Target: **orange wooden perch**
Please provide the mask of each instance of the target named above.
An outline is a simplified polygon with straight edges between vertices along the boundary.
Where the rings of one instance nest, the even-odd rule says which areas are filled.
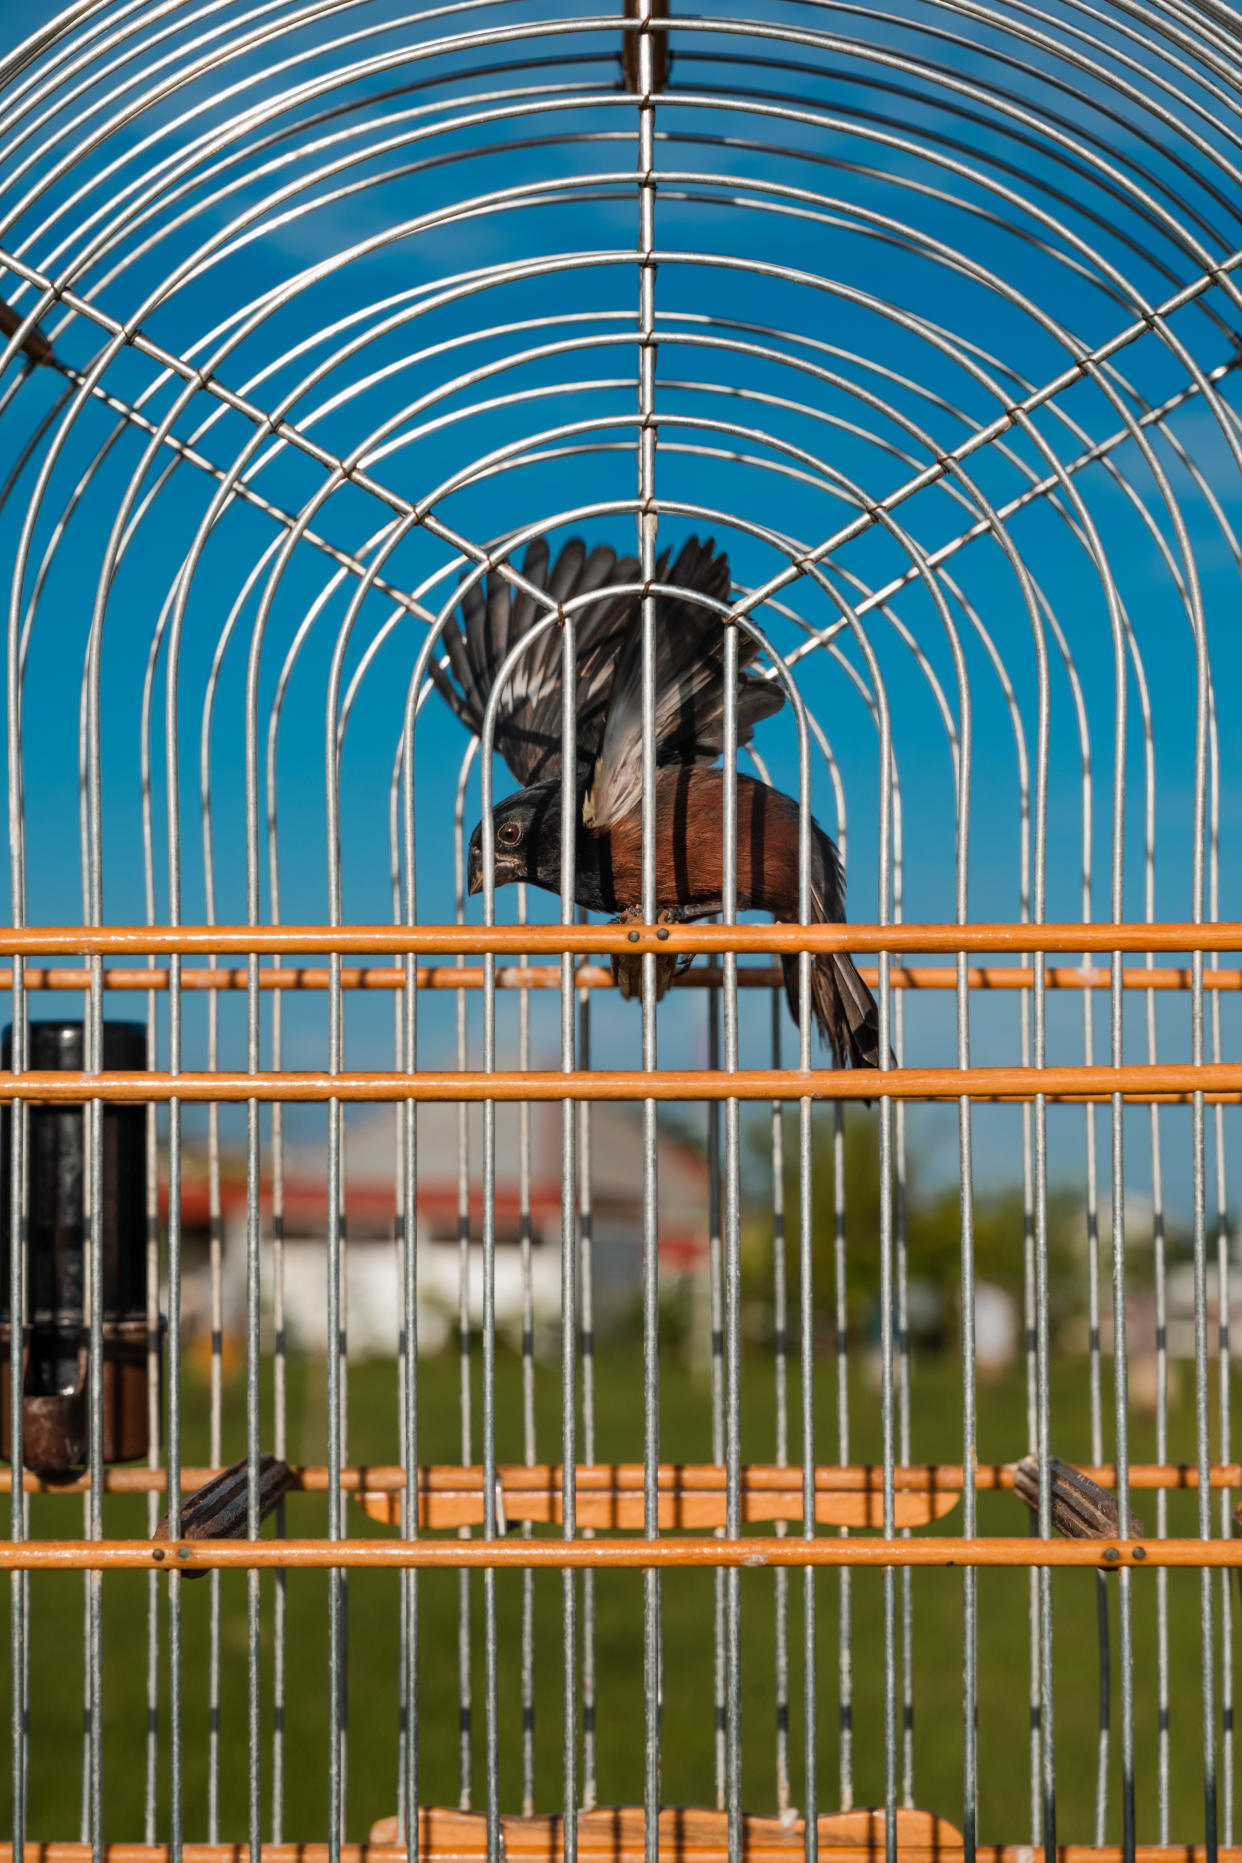
[[[434,1526],[434,1513],[462,1500],[477,1501],[481,1520],[482,1472],[479,1466],[424,1465],[419,1469],[420,1525]],[[514,1519],[540,1517],[520,1512],[531,1497],[559,1496],[563,1478],[559,1465],[501,1465],[496,1469],[506,1509]],[[584,1497],[641,1495],[644,1477],[641,1463],[578,1465],[575,1475],[580,1512]],[[714,1464],[660,1464],[657,1479],[661,1495],[686,1500],[725,1492],[725,1470]],[[893,1469],[896,1494],[955,1499],[964,1482],[961,1464],[921,1464]],[[742,1490],[760,1506],[762,1497],[774,1496],[783,1507],[795,1491],[800,1518],[802,1474],[800,1465],[749,1464],[741,1469]],[[813,1474],[818,1496],[881,1495],[884,1481],[880,1465],[819,1466]],[[341,1469],[340,1488],[364,1501],[402,1495],[406,1484],[405,1470],[395,1465],[361,1465]],[[1198,1487],[1198,1470],[1193,1464],[1130,1464],[1130,1486],[1137,1490],[1192,1490]],[[104,1491],[113,1494],[167,1493],[167,1470],[121,1466],[104,1469]],[[22,1487],[29,1493],[76,1495],[90,1490],[89,1474],[61,1482],[41,1477],[23,1470]],[[974,1471],[975,1488],[981,1492],[1013,1488],[1013,1464],[981,1464]],[[325,1465],[292,1466],[290,1488],[320,1494],[328,1490],[330,1473]],[[1242,1464],[1212,1464],[1208,1476],[1212,1489],[1242,1488]],[[223,1472],[217,1468],[182,1465],[182,1492],[193,1492]],[[1085,1466],[1080,1471],[1106,1488],[1117,1485],[1114,1465]],[[0,1465],[0,1494],[12,1490],[11,1469]],[[467,1524],[448,1518],[441,1525]]]
[[[1115,1095],[1136,1103],[1188,1103],[1199,1093],[1208,1103],[1242,1102],[1242,1063],[1226,1063],[1102,1066],[893,1068],[879,1074],[870,1069],[629,1070],[361,1071],[294,1070],[245,1072],[238,1070],[46,1071],[0,1072],[0,1101],[67,1106],[100,1100],[113,1104],[217,1103],[355,1103],[359,1104],[603,1101],[683,1102],[832,1100],[869,1101],[882,1095],[901,1101],[1027,1101],[1038,1097],[1065,1103],[1103,1102]]]
[[[576,1518],[580,1528],[642,1529],[644,1522],[643,1471],[638,1464],[579,1469],[576,1482]],[[704,1465],[691,1469],[665,1465],[658,1471],[658,1519],[660,1528],[711,1528],[726,1524],[726,1470]],[[477,1468],[430,1470],[432,1479],[420,1486],[419,1525],[431,1529],[483,1523],[483,1472]],[[562,1471],[558,1467],[499,1469],[496,1475],[506,1522],[560,1523],[562,1519]],[[839,1471],[824,1468],[815,1473],[815,1519],[822,1524],[879,1529],[884,1521],[880,1470],[866,1471],[873,1480],[837,1485],[833,1478]],[[786,1468],[743,1469],[740,1513],[744,1523],[803,1520],[803,1503],[800,1470]],[[947,1515],[959,1499],[959,1486],[894,1493],[895,1524],[898,1528],[924,1526]],[[403,1487],[380,1486],[365,1478],[357,1497],[369,1517],[391,1526],[400,1526]]]
[[[851,1566],[862,1569],[978,1567],[1120,1569],[1157,1568],[1218,1569],[1242,1568],[1242,1539],[1042,1539],[1031,1535],[974,1537],[926,1536],[746,1536],[732,1538],[661,1534],[655,1537],[497,1538],[261,1538],[253,1541],[203,1540],[158,1543],[148,1539],[96,1540],[0,1540],[0,1571],[225,1570],[403,1570],[520,1569],[541,1570],[748,1569]]]
[[[659,1813],[659,1855],[671,1863],[717,1863],[728,1855],[728,1817],[721,1811],[666,1806]],[[594,1863],[643,1863],[645,1815],[641,1806],[599,1808],[578,1814],[578,1851]],[[563,1863],[563,1818],[553,1815],[501,1818],[503,1852],[508,1863]],[[742,1818],[742,1854],[748,1863],[787,1863],[804,1853],[805,1820],[795,1818],[784,1824],[777,1818],[748,1815]],[[816,1821],[819,1845],[832,1847],[835,1858],[843,1845],[871,1856],[883,1858],[885,1846],[883,1811],[860,1809],[848,1812],[823,1815]],[[420,1854],[424,1830],[436,1856],[476,1857],[472,1845],[481,1841],[486,1855],[486,1819],[481,1815],[430,1811],[420,1813]],[[926,1855],[962,1850],[962,1835],[946,1820],[925,1810],[901,1809],[897,1817],[898,1843],[903,1855],[909,1845]],[[368,1836],[371,1845],[402,1845],[396,1817],[375,1823]]]
[[[419,1863],[482,1863],[487,1854],[486,1818],[481,1814],[426,1807],[417,1814]],[[659,1815],[660,1863],[726,1863],[727,1817],[719,1812],[666,1808]],[[579,1852],[592,1863],[643,1863],[643,1808],[626,1806],[580,1813],[577,1822]],[[861,1809],[821,1816],[817,1821],[818,1845],[837,1863],[879,1863],[886,1850],[883,1812]],[[960,1863],[964,1853],[961,1835],[949,1821],[926,1810],[900,1809],[895,1822],[900,1863]],[[502,1863],[564,1863],[563,1822],[559,1816],[505,1817],[500,1820]],[[804,1821],[747,1816],[741,1825],[744,1863],[791,1863],[804,1854]],[[375,1824],[366,1844],[340,1844],[339,1863],[405,1863],[406,1850],[392,1817]],[[90,1863],[92,1848],[87,1842],[27,1842],[22,1851],[26,1863]],[[247,1843],[185,1843],[180,1853],[185,1863],[251,1863]],[[328,1844],[262,1843],[260,1863],[329,1863]],[[113,1843],[102,1846],[104,1863],[171,1863],[170,1847],[164,1844]],[[1203,1845],[1139,1845],[1134,1852],[1136,1863],[1207,1863]],[[1056,1863],[1123,1863],[1121,1847],[1078,1844],[1057,1846]],[[978,1863],[1030,1863],[1031,1847],[1025,1844],[976,1846]],[[1220,1863],[1242,1863],[1242,1848],[1221,1846],[1215,1853]],[[0,1863],[14,1863],[11,1844],[0,1845]]]
[[[327,992],[332,973],[320,964],[260,968],[257,987],[264,992]],[[480,965],[418,965],[414,985],[419,990],[482,990],[486,978]],[[181,990],[244,994],[250,985],[247,969],[233,966],[225,968],[182,967],[179,980]],[[1188,992],[1194,983],[1190,968],[1129,965],[1122,972],[1123,989]],[[957,988],[956,967],[944,962],[935,966],[890,966],[889,981],[894,989],[949,991]],[[340,987],[347,991],[402,990],[406,987],[406,967],[391,963],[386,966],[341,966]],[[969,966],[966,980],[971,990],[1034,990],[1034,970],[1029,966]],[[92,973],[83,967],[26,967],[22,980],[26,991],[87,991]],[[495,975],[497,989],[560,989],[561,968],[546,964],[498,965]],[[169,969],[115,967],[103,971],[104,989],[123,992],[166,992],[170,987]],[[1099,967],[1047,966],[1044,983],[1051,990],[1105,990],[1111,986],[1111,972]],[[741,966],[736,974],[741,989],[784,988],[783,972],[776,966]],[[574,989],[614,989],[611,968],[584,962],[574,968]],[[677,989],[722,987],[724,974],[720,967],[705,963],[673,980]],[[1207,968],[1202,976],[1205,991],[1242,992],[1242,969]],[[879,987],[876,965],[859,965],[859,973],[871,989]],[[0,990],[12,989],[13,970],[0,967]]]
[[[140,925],[0,927],[0,954],[25,957],[185,954],[201,956],[250,953],[399,955],[569,953],[587,956],[649,950],[669,955],[722,952],[776,954],[803,950],[932,954],[983,950],[1069,954],[1123,951],[1242,952],[1242,922],[1031,923],[1004,921],[961,925],[939,922],[889,924],[865,923],[686,925],[661,928],[582,924],[474,925],[435,924],[277,925]]]

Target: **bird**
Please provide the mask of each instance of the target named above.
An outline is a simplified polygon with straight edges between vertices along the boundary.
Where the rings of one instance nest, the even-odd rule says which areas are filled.
[[[51,344],[36,325],[30,329],[22,341],[20,349],[32,366],[55,362],[55,355]],[[24,316],[4,299],[0,299],[0,339],[13,336],[25,320]]]
[[[621,922],[642,923],[642,580],[637,559],[571,537],[553,561],[546,537],[537,537],[526,547],[521,576],[558,605],[589,596],[576,610],[575,902]],[[717,916],[724,908],[723,845],[724,770],[724,633],[718,608],[728,603],[731,585],[728,556],[691,535],[671,565],[667,550],[656,564],[655,580],[681,592],[655,596],[655,858],[658,923],[673,924]],[[521,787],[492,809],[495,885],[520,882],[561,893],[562,698],[560,629],[551,626],[517,660],[497,705],[493,742]],[[462,722],[478,736],[500,667],[512,648],[548,610],[494,571],[467,586],[440,639],[446,655],[431,658],[432,681]],[[736,778],[737,909],[766,911],[777,921],[799,922],[799,804],[778,789],[740,772]],[[847,952],[817,953],[812,966],[811,999],[815,1021],[838,1066],[879,1067],[879,1021],[876,1003]],[[739,747],[750,742],[756,725],[781,709],[785,698],[777,682],[754,669],[761,642],[739,629],[735,735]],[[844,922],[844,876],[837,847],[814,819],[810,836],[810,922]],[[468,844],[468,886],[472,896],[483,888],[482,822]],[[623,995],[636,994],[641,958],[620,958],[613,969]],[[795,955],[781,959],[791,1013],[798,1020],[798,963]],[[656,992],[662,995],[677,964],[672,957],[661,963]]]

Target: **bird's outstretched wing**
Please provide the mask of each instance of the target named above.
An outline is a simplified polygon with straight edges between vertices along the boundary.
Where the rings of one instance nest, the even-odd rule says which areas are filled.
[[[608,594],[609,588],[637,581],[640,567],[633,557],[619,559],[607,545],[588,550],[580,539],[568,540],[549,569],[550,552],[545,538],[529,544],[522,565],[523,577],[560,603],[600,590],[600,598],[576,610],[576,760],[579,779],[585,781],[599,754],[621,638],[638,605],[634,593]],[[476,583],[462,596],[459,627],[450,621],[441,638],[448,655],[448,669],[432,664],[432,677],[439,690],[470,730],[481,734],[485,710],[501,665],[512,648],[546,612],[533,598],[513,589],[499,575],[490,574],[485,589]],[[562,769],[561,691],[562,633],[550,627],[518,661],[500,698],[493,741],[520,785],[556,780]]]
[[[724,630],[717,610],[684,596],[659,598],[655,630],[656,765],[711,765],[722,755],[725,717]],[[588,818],[596,828],[616,822],[636,806],[642,794],[641,635],[636,606],[634,623],[622,640],[599,753],[586,803]],[[714,543],[690,537],[669,571],[667,553],[657,563],[657,580],[727,603],[731,584],[727,556],[714,554]],[[779,684],[746,670],[760,650],[752,635],[738,630],[737,743],[748,744],[757,724],[780,709],[785,699]]]

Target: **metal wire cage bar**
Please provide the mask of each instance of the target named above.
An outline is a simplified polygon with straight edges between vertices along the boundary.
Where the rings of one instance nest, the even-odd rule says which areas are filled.
[[[1212,1858],[1235,1850],[1232,1270],[1242,904],[1233,877],[1242,173],[1238,16],[1213,0],[919,0],[894,8],[800,0],[688,10],[644,0],[594,13],[501,0],[83,0],[18,9],[0,48],[0,543],[7,578],[6,753],[10,859],[0,917],[8,1046],[0,1075],[10,1754],[5,1857],[60,1863],[359,1863],[363,1857],[742,1858]],[[575,537],[610,549],[634,637],[636,878],[614,921],[583,903],[592,595],[536,568]],[[703,923],[667,922],[659,857],[670,621],[689,606],[720,652],[718,892]],[[543,663],[557,678],[557,871],[501,884],[507,709]],[[812,1034],[815,978],[846,953],[876,1001],[877,1068],[835,1066]],[[467,733],[437,690],[454,629],[515,607],[528,615]],[[746,813],[757,784],[787,799],[791,870],[780,924],[750,907]],[[831,832],[850,883],[848,925],[817,901],[816,837]],[[723,594],[676,581],[689,534],[728,554]]]

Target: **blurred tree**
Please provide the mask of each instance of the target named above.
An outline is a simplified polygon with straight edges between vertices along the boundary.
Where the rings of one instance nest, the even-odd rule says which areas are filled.
[[[894,1237],[904,1228],[908,1279],[925,1294],[933,1290],[940,1300],[921,1303],[930,1314],[938,1305],[942,1329],[956,1333],[960,1308],[962,1214],[958,1187],[927,1187],[925,1162],[912,1149],[907,1152],[904,1186],[892,1184]],[[848,1324],[853,1331],[867,1326],[878,1311],[880,1296],[881,1185],[878,1114],[850,1107],[843,1121],[844,1244]],[[772,1322],[774,1226],[771,1205],[771,1121],[755,1118],[748,1129],[743,1246],[743,1292],[752,1317],[769,1330]],[[1004,1287],[1021,1303],[1028,1227],[1021,1188],[975,1192],[973,1210],[975,1280]],[[1054,1188],[1047,1199],[1048,1257],[1053,1329],[1085,1306],[1086,1213],[1082,1200],[1072,1189]],[[837,1226],[835,1145],[831,1128],[818,1125],[813,1157],[813,1287],[818,1331],[833,1332]],[[784,1122],[786,1241],[789,1313],[791,1324],[797,1312],[801,1266],[796,1114],[787,1113]]]

